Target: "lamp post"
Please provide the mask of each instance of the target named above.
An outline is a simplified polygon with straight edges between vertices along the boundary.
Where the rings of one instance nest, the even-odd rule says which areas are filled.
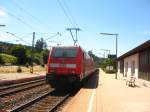
[[[0,23],[0,27],[5,27],[7,25],[1,24]]]
[[[102,35],[106,35],[115,36],[116,40],[116,74],[115,79],[117,79],[117,60],[118,48],[118,34],[108,33],[99,33]]]

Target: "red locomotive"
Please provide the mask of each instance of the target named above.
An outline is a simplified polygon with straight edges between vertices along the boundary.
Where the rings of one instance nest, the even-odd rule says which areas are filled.
[[[53,47],[51,51],[50,52],[48,62],[47,72],[46,77],[47,82],[50,83],[51,87],[58,88],[63,88],[63,86],[67,87],[73,84],[78,84],[80,83],[91,74],[95,71],[96,71],[96,67],[94,62],[92,58],[79,46],[65,46],[61,47]]]

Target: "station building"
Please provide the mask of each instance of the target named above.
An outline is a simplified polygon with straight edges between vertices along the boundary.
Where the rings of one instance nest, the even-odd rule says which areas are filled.
[[[143,79],[149,81],[150,81],[150,40],[147,41],[142,44],[131,50],[119,57],[118,58],[118,75],[122,75],[123,77],[134,76],[137,78],[135,79]]]

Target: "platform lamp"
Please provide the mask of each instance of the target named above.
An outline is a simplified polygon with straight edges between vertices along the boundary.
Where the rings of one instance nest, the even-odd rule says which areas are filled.
[[[117,79],[117,58],[118,46],[118,35],[120,34],[107,33],[100,33],[100,35],[106,35],[115,36],[116,40],[116,74],[115,79]]]
[[[0,23],[0,27],[5,27],[7,25],[1,24]]]

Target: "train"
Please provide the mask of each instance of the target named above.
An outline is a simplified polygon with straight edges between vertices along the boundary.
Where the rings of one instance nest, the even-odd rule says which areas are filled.
[[[83,81],[83,80],[88,78],[88,77],[92,75],[92,73],[96,71],[97,69],[92,57],[89,56],[87,52],[84,51],[81,47],[82,46],[55,46],[57,47],[52,47],[49,54],[47,67],[46,80],[51,86],[53,88],[60,89],[75,85],[80,85]]]

